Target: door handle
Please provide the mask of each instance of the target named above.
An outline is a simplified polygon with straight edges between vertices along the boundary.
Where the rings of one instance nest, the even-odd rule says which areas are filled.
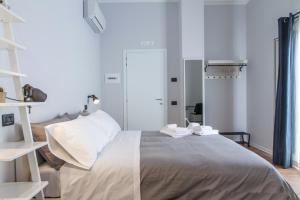
[[[158,101],[163,101],[163,99],[161,98],[157,98],[159,99],[154,99]]]

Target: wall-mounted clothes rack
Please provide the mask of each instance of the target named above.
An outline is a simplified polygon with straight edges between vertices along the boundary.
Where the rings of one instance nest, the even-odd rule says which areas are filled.
[[[294,18],[298,18],[300,14],[300,10],[299,12],[292,14],[292,15]]]
[[[205,71],[207,80],[208,79],[229,79],[238,78],[242,69],[248,65],[248,61],[246,60],[209,60],[207,61],[206,62]]]
[[[248,65],[248,61],[246,60],[208,60],[206,63],[205,72],[206,72],[208,67],[240,67],[240,71],[242,71],[242,68],[247,66]]]

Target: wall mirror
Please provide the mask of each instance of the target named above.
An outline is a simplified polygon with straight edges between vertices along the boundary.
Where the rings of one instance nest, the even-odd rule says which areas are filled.
[[[204,74],[203,61],[201,60],[184,60],[184,109],[185,122],[186,127],[189,123],[189,122],[193,122],[198,123],[202,125],[204,124]]]

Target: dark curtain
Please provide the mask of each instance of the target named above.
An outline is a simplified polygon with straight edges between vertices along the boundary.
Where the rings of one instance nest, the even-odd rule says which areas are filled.
[[[284,168],[288,168],[292,166],[293,143],[294,135],[294,70],[294,46],[293,17],[291,14],[290,17],[286,17],[278,19],[279,31],[279,59],[278,80],[276,102],[275,119],[274,132],[273,155],[273,160],[274,164],[280,165],[284,167]]]

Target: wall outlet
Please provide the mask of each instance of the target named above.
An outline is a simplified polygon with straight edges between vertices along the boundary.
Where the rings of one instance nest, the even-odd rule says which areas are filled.
[[[15,121],[14,120],[14,114],[6,114],[2,115],[2,127],[4,127],[14,125]]]

